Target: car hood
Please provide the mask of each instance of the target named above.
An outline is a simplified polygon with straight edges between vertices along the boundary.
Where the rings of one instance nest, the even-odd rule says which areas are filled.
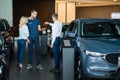
[[[120,38],[115,39],[117,38],[107,39],[93,38],[95,39],[91,38],[93,39],[89,38],[83,38],[85,39],[81,39],[81,45],[85,48],[83,49],[95,52],[108,53],[116,52],[120,52]]]

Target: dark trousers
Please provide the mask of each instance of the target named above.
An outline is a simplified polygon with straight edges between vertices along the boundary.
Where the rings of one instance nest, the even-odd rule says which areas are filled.
[[[20,40],[17,40],[17,47],[18,45],[17,52],[17,62],[21,64],[23,63],[23,56],[26,46],[26,40],[22,39],[18,39]]]
[[[33,60],[33,47],[34,45],[36,56],[36,63],[37,65],[40,64],[40,58],[39,45],[39,38],[30,38],[30,43],[28,44],[29,48],[29,64],[32,64]]]
[[[57,37],[53,45],[53,48],[52,49],[54,58],[55,64],[55,69],[60,69],[60,37]]]

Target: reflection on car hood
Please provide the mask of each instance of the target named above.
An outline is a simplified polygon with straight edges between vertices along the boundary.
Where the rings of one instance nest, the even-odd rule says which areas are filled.
[[[83,43],[81,45],[83,46],[85,50],[87,50],[95,52],[108,53],[116,52],[120,52],[120,38],[116,39],[108,39],[102,38],[104,39],[96,38],[83,38],[85,39],[81,39],[81,43]]]

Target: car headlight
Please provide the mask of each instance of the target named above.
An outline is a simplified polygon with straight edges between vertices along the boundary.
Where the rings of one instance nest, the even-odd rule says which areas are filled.
[[[97,57],[104,57],[105,55],[105,54],[97,52],[93,52],[86,50],[85,53],[90,56]]]

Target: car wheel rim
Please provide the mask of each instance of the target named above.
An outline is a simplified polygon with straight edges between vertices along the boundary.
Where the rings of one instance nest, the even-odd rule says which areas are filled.
[[[82,71],[81,66],[81,60],[79,58],[77,65],[77,76],[78,74],[77,79],[80,80],[82,76],[82,72],[81,69]]]

